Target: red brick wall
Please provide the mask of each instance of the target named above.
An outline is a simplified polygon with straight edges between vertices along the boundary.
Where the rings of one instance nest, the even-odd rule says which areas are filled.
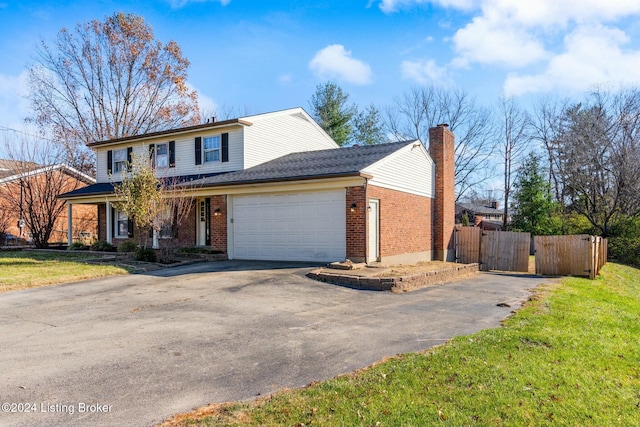
[[[380,257],[384,257],[430,251],[432,250],[432,199],[427,197],[397,191],[374,186],[367,186],[367,200],[370,198],[379,199],[380,245],[379,251]]]
[[[211,249],[225,253],[227,253],[227,196],[225,195],[211,196],[211,235],[210,233],[211,241]],[[215,214],[216,209],[220,209],[220,215]]]
[[[446,260],[447,255],[451,256],[454,247],[453,232],[455,225],[455,186],[454,151],[454,134],[448,129],[448,125],[439,125],[429,130],[429,152],[435,163],[435,191],[434,214],[434,259]]]
[[[346,258],[359,262],[364,261],[366,254],[366,224],[365,217],[367,213],[367,206],[364,187],[361,186],[357,187],[346,187],[346,201],[345,205],[346,213]],[[353,212],[351,212],[351,207],[354,202],[357,206]]]

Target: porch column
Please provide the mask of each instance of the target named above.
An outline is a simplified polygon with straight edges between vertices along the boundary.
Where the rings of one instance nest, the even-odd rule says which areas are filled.
[[[106,241],[110,244],[114,243],[113,242],[113,222],[111,204],[108,200],[106,203]]]
[[[153,232],[152,245],[153,249],[159,249],[159,239],[158,232],[154,227]]]
[[[73,225],[72,210],[72,203],[68,202],[67,204],[68,224],[67,223],[68,229],[67,235],[68,241],[68,245],[71,245],[73,242],[73,236],[72,229]]]

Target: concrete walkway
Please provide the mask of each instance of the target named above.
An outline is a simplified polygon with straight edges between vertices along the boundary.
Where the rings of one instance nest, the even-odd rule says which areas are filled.
[[[248,399],[287,387],[298,387],[367,366],[387,356],[429,348],[457,336],[496,326],[530,296],[529,290],[545,280],[534,276],[479,273],[464,280],[404,294],[363,291],[317,282],[305,277],[312,267],[292,264],[230,261],[198,264],[149,273],[116,277],[0,294],[0,404],[0,426],[34,426],[67,425],[71,426],[152,425],[174,414],[213,402]],[[498,307],[498,303],[507,303],[510,307]]]

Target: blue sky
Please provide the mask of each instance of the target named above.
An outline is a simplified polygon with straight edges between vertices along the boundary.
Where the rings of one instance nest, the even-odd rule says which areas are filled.
[[[414,85],[435,83],[464,89],[486,105],[494,104],[503,93],[522,98],[523,102],[544,94],[578,97],[595,84],[639,84],[640,74],[640,0],[327,0],[305,1],[232,0],[80,1],[18,1],[0,0],[0,129],[20,127],[22,117],[29,114],[28,103],[22,98],[26,92],[25,69],[33,60],[39,38],[51,41],[62,27],[73,28],[76,23],[104,17],[118,11],[140,14],[153,26],[157,38],[164,42],[174,39],[191,62],[188,83],[200,93],[202,107],[209,113],[216,108],[252,113],[257,113],[298,106],[309,110],[308,102],[317,85],[330,80],[337,82],[350,96],[350,100],[362,106],[373,103],[381,110]]]

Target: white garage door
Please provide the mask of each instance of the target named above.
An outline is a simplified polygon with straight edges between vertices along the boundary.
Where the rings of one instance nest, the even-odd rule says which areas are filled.
[[[233,256],[237,259],[311,261],[323,262],[344,260],[346,252],[345,243],[345,190],[333,191],[242,196],[234,196],[232,200],[233,234]]]

